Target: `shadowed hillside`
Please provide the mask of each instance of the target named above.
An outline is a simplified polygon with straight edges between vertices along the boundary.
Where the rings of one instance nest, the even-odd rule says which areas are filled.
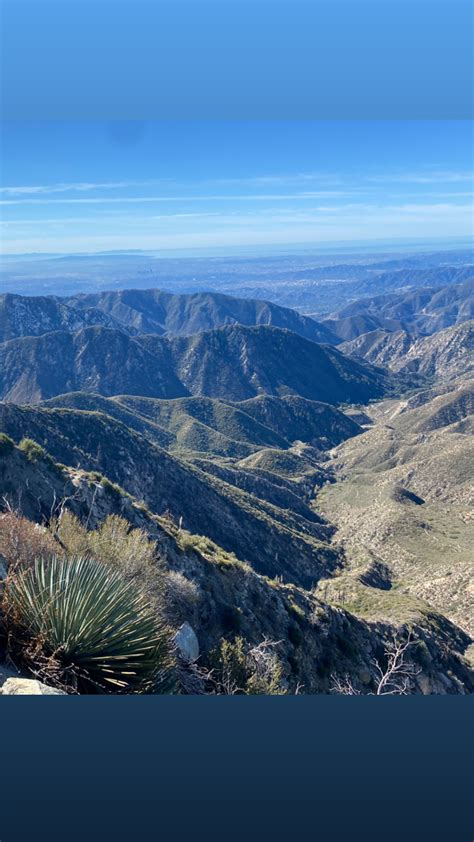
[[[20,403],[32,403],[71,391],[91,391],[107,396],[121,394],[139,395],[147,397],[172,398],[193,394],[239,401],[261,394],[285,395],[294,394],[310,399],[333,403],[363,401],[382,396],[390,386],[390,379],[381,371],[346,357],[330,346],[317,344],[288,331],[270,327],[249,328],[236,325],[187,337],[165,338],[150,335],[130,337],[119,331],[95,327],[87,328],[76,333],[58,332],[12,340],[0,345],[0,398]]]
[[[330,569],[338,563],[337,555],[326,543],[331,529],[309,509],[303,514],[280,508],[228,484],[169,454],[123,424],[102,413],[73,410],[47,409],[0,404],[0,430],[17,440],[27,436],[47,449],[57,462],[86,470],[100,471],[158,514],[169,512],[189,530],[208,536],[243,559],[253,563],[258,570],[273,575],[280,573],[289,580],[309,584],[316,580],[323,569]]]

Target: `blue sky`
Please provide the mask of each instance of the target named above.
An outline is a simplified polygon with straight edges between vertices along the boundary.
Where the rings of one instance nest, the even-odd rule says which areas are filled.
[[[5,122],[3,131],[2,178],[0,197],[2,250],[6,253],[47,252],[90,252],[113,249],[178,250],[243,246],[398,240],[466,238],[473,234],[472,172],[473,168],[472,124],[466,121],[178,121],[89,123],[85,122]]]

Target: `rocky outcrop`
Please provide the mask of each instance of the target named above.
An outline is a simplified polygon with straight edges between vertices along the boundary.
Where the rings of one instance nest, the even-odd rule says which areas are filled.
[[[385,366],[393,371],[406,376],[411,374],[427,378],[436,378],[440,381],[452,380],[461,377],[472,376],[474,353],[474,321],[471,320],[440,331],[431,336],[418,338],[403,331],[390,332],[386,330],[378,330],[364,334],[339,346],[343,352],[353,357],[364,359],[377,366]]]
[[[0,694],[4,696],[21,695],[67,695],[64,691],[54,688],[48,686],[35,679],[29,679],[12,677],[7,679],[0,689]]]

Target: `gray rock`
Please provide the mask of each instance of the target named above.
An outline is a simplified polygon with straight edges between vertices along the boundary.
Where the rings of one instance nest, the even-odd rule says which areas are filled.
[[[432,695],[433,691],[432,685],[430,679],[426,675],[421,674],[417,678],[418,687],[423,695]]]
[[[27,679],[10,677],[4,683],[0,691],[1,695],[67,695],[65,692],[48,686],[34,679]]]
[[[199,656],[199,643],[196,635],[193,629],[189,623],[185,622],[181,626],[176,633],[174,637],[174,643],[179,654],[183,660],[190,663],[196,661]]]
[[[2,555],[0,555],[0,581],[6,579],[7,575],[7,568],[6,561]]]

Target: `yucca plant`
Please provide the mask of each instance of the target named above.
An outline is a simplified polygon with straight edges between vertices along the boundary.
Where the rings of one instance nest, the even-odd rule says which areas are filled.
[[[85,692],[143,692],[149,690],[170,666],[167,632],[135,586],[120,575],[93,559],[80,557],[66,558],[39,559],[27,570],[15,574],[7,580],[3,600],[11,638],[18,641],[29,641],[30,658],[45,669],[48,663],[60,670],[62,680]]]

